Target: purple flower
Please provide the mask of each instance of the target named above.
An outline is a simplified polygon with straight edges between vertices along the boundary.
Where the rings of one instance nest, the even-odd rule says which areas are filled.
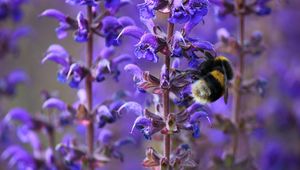
[[[15,109],[11,109],[6,115],[4,119],[5,124],[6,123],[10,123],[15,120],[25,124],[30,122],[32,119],[30,113],[25,110],[26,109],[20,108],[13,108]]]
[[[118,99],[119,100],[114,100],[108,104],[106,105],[101,105],[97,106],[95,111],[96,119],[96,123],[97,123],[99,128],[103,128],[106,124],[110,124],[115,122],[117,120],[118,116],[118,112],[119,108],[123,105],[124,102]]]
[[[158,61],[158,57],[156,49],[158,48],[158,44],[155,36],[149,33],[145,33],[141,38],[138,44],[135,45],[135,49],[134,53],[138,59],[140,59],[142,58],[152,62],[157,63]]]
[[[144,136],[147,140],[150,140],[153,133],[152,132],[152,124],[151,120],[143,116],[138,116],[140,117],[137,117],[132,127],[131,133],[133,133],[133,130],[136,129],[140,131]]]
[[[180,24],[185,23],[190,20],[190,16],[188,12],[184,6],[183,5],[181,0],[174,0],[173,3],[173,8],[171,10],[171,17],[169,18],[169,22],[176,24],[174,23],[176,23]]]
[[[0,20],[4,20],[8,18],[8,17],[12,17],[12,19],[16,22],[20,21],[22,19],[23,15],[23,13],[21,7],[26,1],[27,0],[12,0],[6,1],[4,0],[0,1]]]
[[[143,80],[143,72],[137,65],[133,64],[129,64],[125,66],[124,69],[125,71],[130,73],[133,77],[133,82],[137,84],[138,83],[142,82]]]
[[[271,8],[267,6],[267,3],[271,1],[272,0],[257,0],[255,5],[254,10],[256,14],[256,15],[261,16],[269,15],[271,12]]]
[[[93,6],[97,6],[97,0],[66,0],[66,3],[73,5],[84,5]]]
[[[160,91],[160,87],[159,89],[160,84],[160,80],[154,76],[152,75],[147,71],[141,71],[141,69],[137,66],[133,64],[127,64],[124,69],[131,74],[132,74],[134,83],[136,84],[139,91],[141,92],[145,92],[149,90],[153,93],[156,93],[156,90]]]
[[[141,4],[138,4],[137,6],[139,10],[140,16],[140,18],[145,19],[150,19],[155,17],[155,13],[154,9],[157,3],[158,3],[157,0],[145,0],[145,2]]]
[[[114,9],[118,8],[121,3],[121,0],[105,0],[105,3],[104,4],[106,8],[110,8]]]
[[[77,16],[77,20],[78,28],[74,33],[74,37],[75,41],[80,42],[86,42],[88,39],[88,22],[84,17],[82,12],[79,12]]]
[[[17,134],[21,142],[27,143],[31,144],[31,146],[34,152],[39,152],[42,146],[40,141],[39,138],[38,134],[34,131],[30,130],[27,126],[22,126],[17,129]]]
[[[11,72],[6,76],[2,78],[0,78],[0,94],[7,95],[14,95],[17,87],[19,84],[26,83],[28,80],[28,76],[25,72],[25,71],[18,69],[15,70]]]
[[[210,120],[207,113],[203,112],[197,112],[193,113],[190,117],[189,122],[192,126],[192,128],[193,134],[192,134],[194,138],[199,138],[200,136],[200,119],[204,117],[205,118],[210,122]]]
[[[59,26],[56,30],[57,37],[60,39],[62,39],[66,37],[68,33],[67,31],[74,29],[76,29],[77,25],[76,27],[75,23],[76,25],[75,21],[74,21],[66,16],[65,14],[55,9],[47,9],[41,14],[40,15],[40,16],[44,16],[48,17],[53,18],[59,21]]]
[[[117,38],[118,38],[119,34],[123,28],[129,26],[134,25],[134,21],[131,18],[127,17],[122,17],[118,18],[111,16],[106,16],[102,21],[102,26],[103,24],[101,31],[103,34],[105,38],[107,47],[112,46],[117,46],[121,43],[120,42]]]
[[[42,108],[45,109],[56,109],[62,111],[66,110],[67,109],[67,105],[61,100],[56,98],[50,98],[46,100],[43,104]]]
[[[101,82],[106,79],[107,76],[113,76],[113,78],[117,81],[119,80],[119,76],[121,72],[119,69],[119,65],[120,65],[125,62],[128,62],[132,60],[132,57],[126,54],[122,54],[116,57],[112,58],[114,54],[114,48],[112,47],[108,47],[110,48],[105,48],[101,51],[96,63],[91,72],[93,77],[97,82]]]
[[[37,169],[35,160],[32,155],[31,155],[20,146],[14,145],[13,146],[9,146],[9,147],[5,149],[1,156],[4,159],[9,159],[8,164],[11,167],[16,165],[18,168],[19,169]]]
[[[101,144],[107,145],[111,143],[112,137],[113,136],[111,131],[107,129],[101,129],[101,130],[98,136],[98,140],[102,143]]]
[[[21,27],[14,30],[15,31],[9,30],[4,28],[0,30],[0,46],[3,48],[0,48],[0,59],[5,57],[7,55],[11,54],[17,57],[18,55],[19,57],[19,51],[18,42],[20,38],[28,34],[29,33],[29,29],[25,27]]]
[[[204,16],[207,15],[208,11],[208,1],[206,0],[190,0],[188,4],[188,10],[191,16],[191,18],[189,22],[185,24],[184,28],[186,33],[188,34],[198,23],[202,21]]]
[[[143,111],[143,114],[142,111],[141,113],[142,109],[141,105],[135,102],[128,102],[121,106],[119,110],[119,113],[124,112],[124,111],[132,113],[138,116],[135,120],[132,127],[131,132],[132,134],[135,128],[136,129],[140,131],[144,136],[147,140],[151,140],[151,136],[156,133],[160,131],[164,128],[165,124],[162,117],[161,117],[157,114],[151,112],[147,110]]]
[[[57,80],[62,83],[66,83],[69,79],[69,86],[72,88],[78,88],[81,81],[85,78],[88,73],[86,69],[82,66],[77,63],[72,63],[71,58],[71,57],[68,53],[62,46],[56,44],[52,44],[48,49],[46,53],[46,55],[42,61],[42,64],[49,60],[50,61],[57,63],[60,67],[60,68],[57,75]]]

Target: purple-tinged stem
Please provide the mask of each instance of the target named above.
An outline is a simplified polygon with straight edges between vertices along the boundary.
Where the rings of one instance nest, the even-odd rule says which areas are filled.
[[[170,103],[169,92],[169,88],[163,90],[163,100],[164,116],[165,122],[170,112]],[[171,138],[170,134],[166,134],[164,138],[164,157],[167,158],[168,164],[169,165],[170,156],[171,148]],[[165,56],[166,75],[165,79],[168,83],[170,80],[169,73],[170,75],[170,63],[171,53],[170,49],[168,49],[168,53]],[[167,31],[167,42],[169,43],[174,33],[174,24],[169,22],[168,24]]]
[[[239,63],[237,67],[237,71],[234,83],[234,88],[233,109],[232,120],[235,124],[237,128],[237,131],[234,137],[233,146],[232,145],[233,152],[233,156],[235,156],[237,151],[239,140],[238,142],[239,130],[239,124],[240,116],[241,96],[240,90],[244,72],[244,66],[245,68],[244,61],[244,49],[243,51],[244,44],[245,24],[245,17],[242,11],[244,8],[245,3],[244,0],[236,0],[235,3],[236,8],[238,12],[237,13],[239,19],[238,24],[239,34],[239,38],[241,49],[239,53]]]
[[[88,153],[88,157],[91,158],[93,154],[94,146],[94,128],[93,124],[94,124],[92,113],[92,105],[93,101],[92,94],[92,79],[89,74],[89,76],[86,79],[85,86],[87,101],[87,108],[89,115],[90,122],[89,123],[87,126],[87,133]],[[86,64],[88,68],[91,68],[92,67],[93,55],[93,36],[92,27],[93,17],[92,8],[91,6],[87,6],[87,10],[89,29],[89,34],[87,44]],[[89,169],[92,170],[94,169],[92,165],[89,165]]]

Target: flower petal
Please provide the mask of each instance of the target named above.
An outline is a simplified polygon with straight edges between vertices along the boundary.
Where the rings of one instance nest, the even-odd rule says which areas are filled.
[[[138,116],[141,116],[143,112],[143,108],[142,107],[139,103],[135,102],[130,101],[132,102],[127,102],[121,106],[118,110],[118,114],[120,115],[127,114],[132,114],[132,113]]]
[[[48,9],[46,10],[40,14],[40,16],[44,16],[56,19],[59,21],[64,22],[66,21],[66,15],[60,11],[55,9]]]
[[[51,98],[47,100],[43,103],[43,104],[42,108],[45,109],[56,109],[62,111],[63,111],[67,109],[67,105],[62,100],[55,98]]]
[[[4,119],[4,122],[8,123],[12,121],[13,120],[19,121],[23,123],[26,123],[31,121],[31,118],[30,113],[25,110],[26,109],[20,108],[14,108],[10,110],[7,114]]]

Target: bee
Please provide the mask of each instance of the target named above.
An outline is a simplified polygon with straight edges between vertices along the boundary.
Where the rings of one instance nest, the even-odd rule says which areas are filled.
[[[192,76],[192,80],[191,90],[193,99],[197,102],[203,104],[209,103],[215,101],[224,95],[224,102],[227,103],[228,99],[228,81],[233,79],[233,70],[231,65],[229,59],[223,56],[219,56],[215,57],[211,56],[207,56],[207,59],[199,65],[198,69],[193,71]]]

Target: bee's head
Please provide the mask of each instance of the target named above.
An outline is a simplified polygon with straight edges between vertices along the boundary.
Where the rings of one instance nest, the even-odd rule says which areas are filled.
[[[210,94],[211,96],[211,91],[208,86],[206,82],[202,79],[199,80],[193,83],[191,88],[192,90],[191,89],[192,93],[192,96],[196,102],[203,104],[207,103],[209,102]]]

